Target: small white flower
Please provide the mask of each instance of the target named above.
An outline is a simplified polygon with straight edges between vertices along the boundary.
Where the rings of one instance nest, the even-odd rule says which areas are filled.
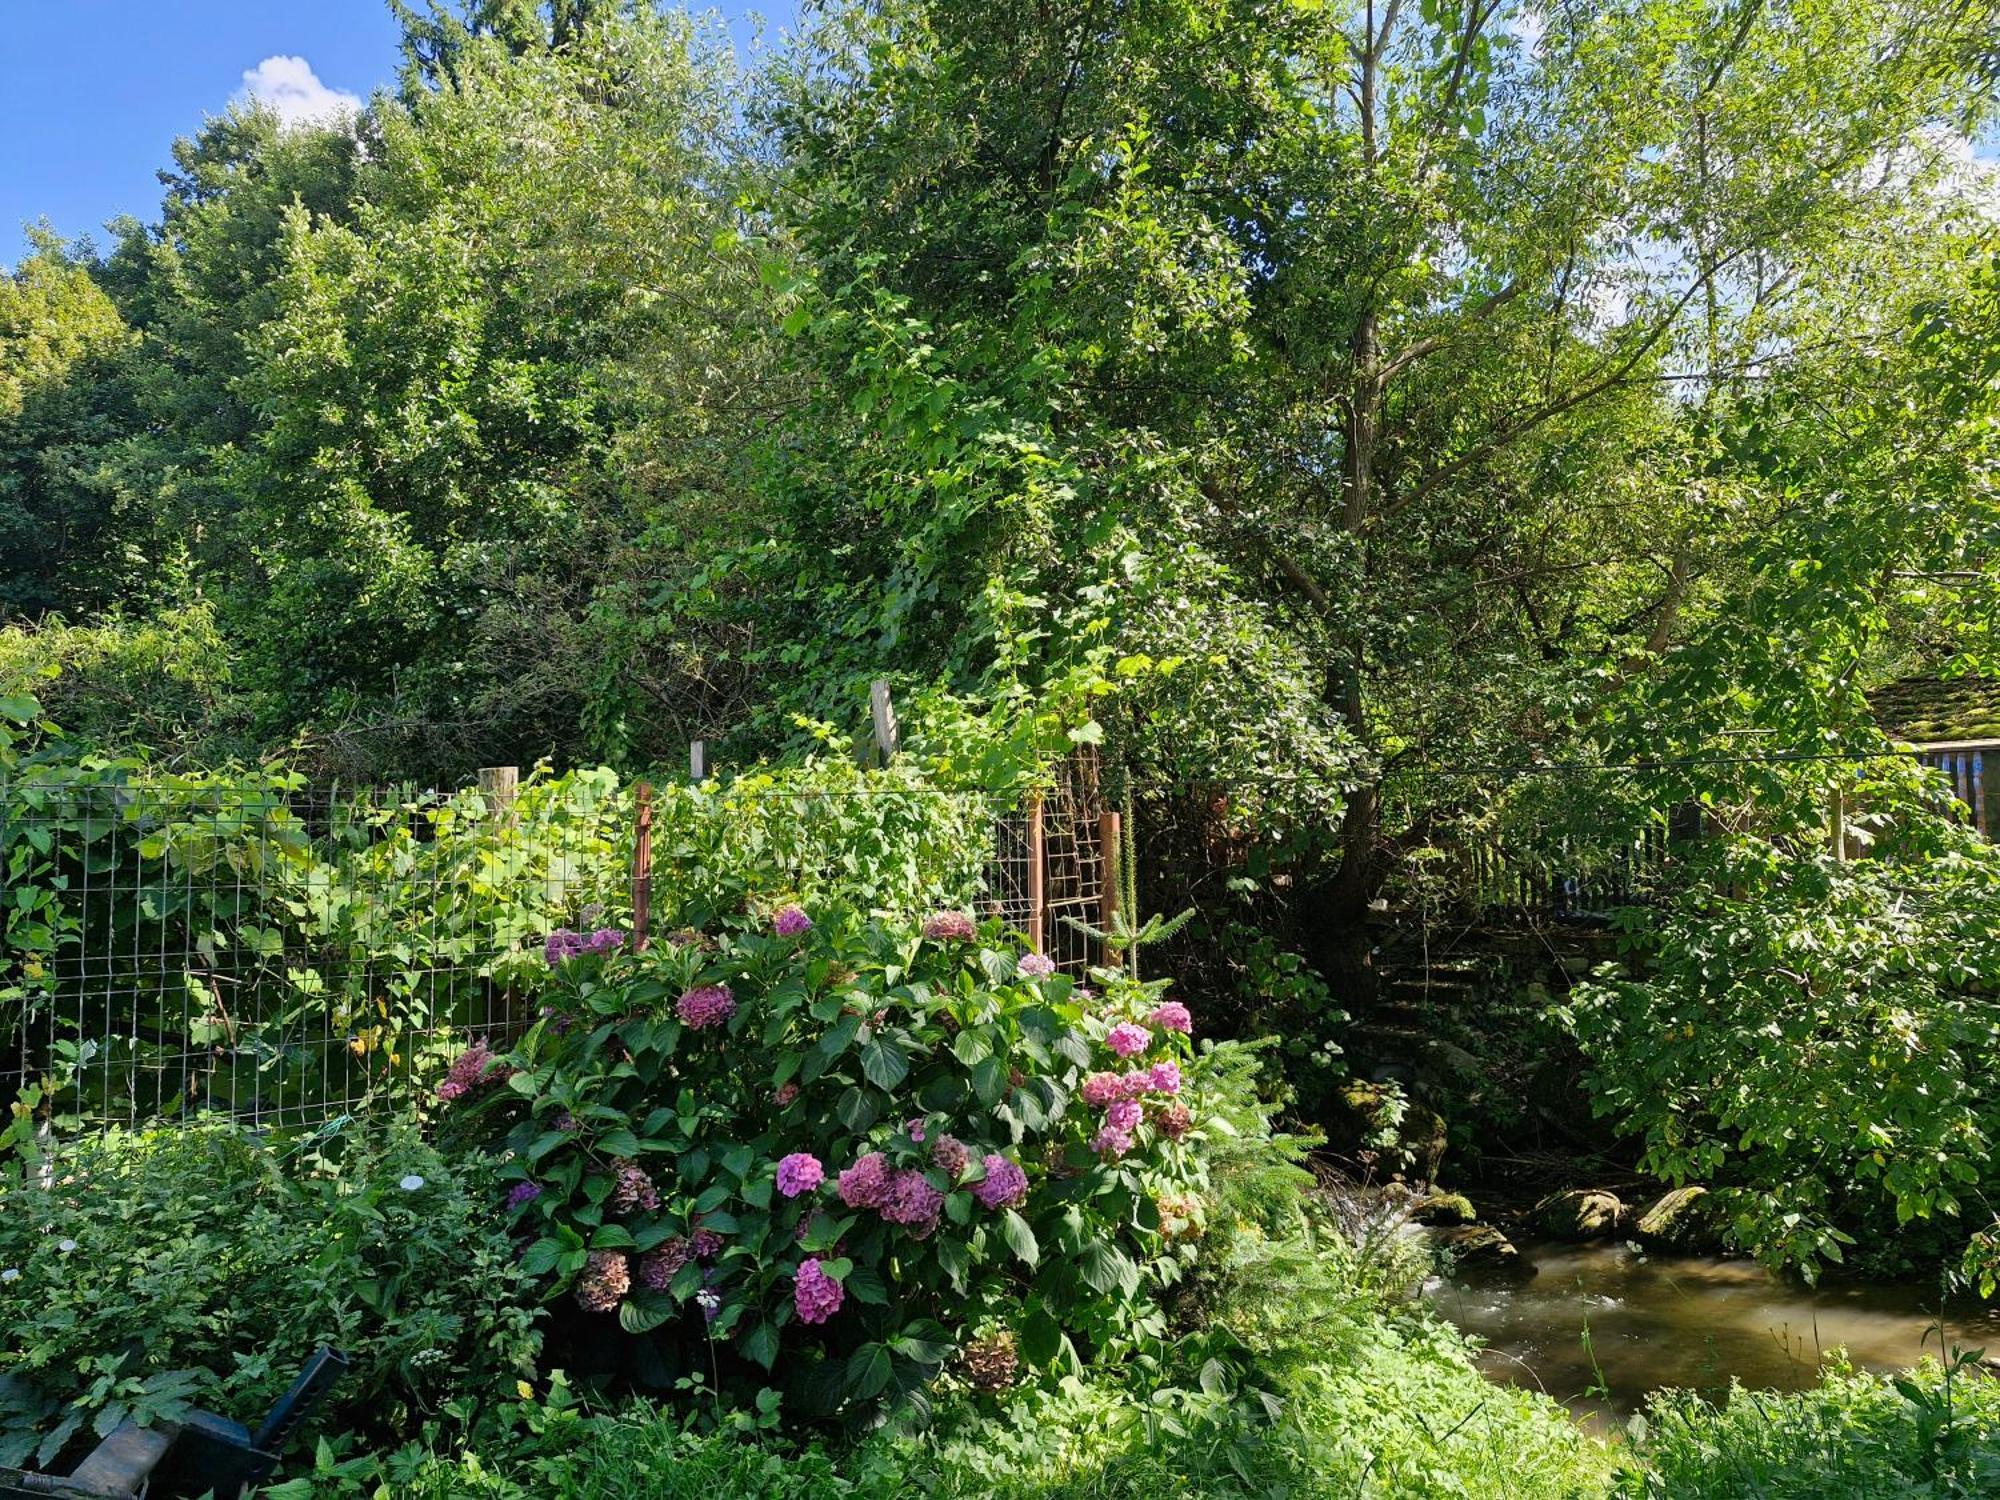
[[[57,1247],[59,1251],[66,1254],[78,1249],[78,1242],[72,1238],[65,1238],[59,1242]]]
[[[425,1186],[425,1180],[421,1175],[411,1174],[401,1178],[399,1185],[405,1192],[415,1192]]]
[[[0,1270],[0,1283],[10,1283],[20,1279],[22,1272],[17,1268],[10,1267]]]
[[[711,1289],[704,1289],[696,1293],[696,1300],[706,1310],[713,1311],[719,1308],[721,1300],[719,1293]]]

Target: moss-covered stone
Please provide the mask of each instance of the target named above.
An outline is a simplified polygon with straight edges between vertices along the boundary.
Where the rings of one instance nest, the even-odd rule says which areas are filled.
[[[1543,1199],[1531,1210],[1530,1220],[1537,1232],[1559,1239],[1578,1241],[1607,1237],[1616,1233],[1628,1223],[1630,1211],[1616,1195],[1603,1190],[1576,1189],[1557,1193]]]
[[[1434,1192],[1416,1200],[1411,1206],[1410,1215],[1417,1223],[1433,1226],[1447,1226],[1471,1224],[1479,1218],[1473,1202],[1460,1193]]]

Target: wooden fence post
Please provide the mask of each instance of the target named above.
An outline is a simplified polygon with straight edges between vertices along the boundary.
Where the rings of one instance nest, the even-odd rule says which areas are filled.
[[[632,868],[633,951],[644,951],[650,943],[650,901],[652,878],[652,789],[649,782],[640,782],[636,789],[637,810]]]
[[[706,779],[708,774],[708,761],[705,740],[696,739],[690,742],[689,753],[689,774],[692,781],[698,783]]]
[[[481,768],[477,773],[477,784],[489,816],[511,815],[518,792],[519,772],[517,766],[496,766]]]
[[[871,684],[870,697],[875,749],[884,766],[895,756],[899,747],[900,732],[893,705],[889,683],[881,678]]]
[[[1100,814],[1099,827],[1103,877],[1100,895],[1100,927],[1107,935],[1104,944],[1103,962],[1108,968],[1122,964],[1123,951],[1110,936],[1118,916],[1122,881],[1122,818],[1119,812],[1107,811]]]
[[[1038,954],[1046,952],[1047,926],[1046,863],[1046,839],[1043,795],[1037,791],[1030,799],[1027,810],[1027,897],[1029,908],[1028,934],[1031,950]]]

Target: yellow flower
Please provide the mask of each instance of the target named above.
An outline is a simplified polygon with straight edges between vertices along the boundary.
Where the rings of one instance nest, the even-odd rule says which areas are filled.
[[[530,1383],[524,1380],[519,1380],[516,1387],[519,1397],[525,1401],[534,1399],[534,1389]]]

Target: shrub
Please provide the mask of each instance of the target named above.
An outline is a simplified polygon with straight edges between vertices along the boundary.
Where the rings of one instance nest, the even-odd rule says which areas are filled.
[[[459,1105],[471,1122],[503,1114],[529,1269],[570,1292],[569,1305],[624,1329],[639,1374],[704,1374],[720,1350],[747,1380],[778,1370],[794,1410],[819,1415],[897,1394],[915,1401],[970,1329],[1011,1328],[1029,1365],[1073,1367],[1153,1321],[1150,1290],[1180,1278],[1193,1252],[1167,1235],[1160,1202],[1200,1187],[1204,1064],[1183,1032],[1151,1022],[1164,986],[1115,979],[1101,1000],[1059,976],[1023,977],[1016,954],[966,917],[948,913],[916,929],[823,909],[805,932],[780,937],[770,916],[633,955],[618,951],[562,961],[567,992],[509,1060]]]
[[[318,1343],[334,1344],[352,1360],[327,1424],[347,1417],[374,1431],[391,1431],[454,1398],[491,1393],[531,1369],[539,1343],[525,1280],[498,1225],[499,1188],[488,1163],[447,1160],[404,1129],[310,1145],[283,1159],[249,1134],[229,1127],[193,1125],[152,1134],[115,1133],[70,1147],[37,1167],[14,1162],[0,1179],[0,1318],[10,1331],[0,1351],[0,1402],[9,1408],[0,1463],[50,1462],[74,1435],[106,1432],[122,1418],[168,1419],[195,1403],[253,1423],[283,1390]]]
[[[1847,1500],[1985,1495],[2000,1492],[2000,1384],[1967,1361],[1948,1369],[1933,1360],[1905,1376],[1889,1378],[1834,1367],[1818,1388],[1798,1393],[1751,1392],[1737,1387],[1718,1405],[1686,1392],[1663,1392],[1650,1403],[1620,1492],[1634,1500],[1815,1500],[1832,1495]]]

